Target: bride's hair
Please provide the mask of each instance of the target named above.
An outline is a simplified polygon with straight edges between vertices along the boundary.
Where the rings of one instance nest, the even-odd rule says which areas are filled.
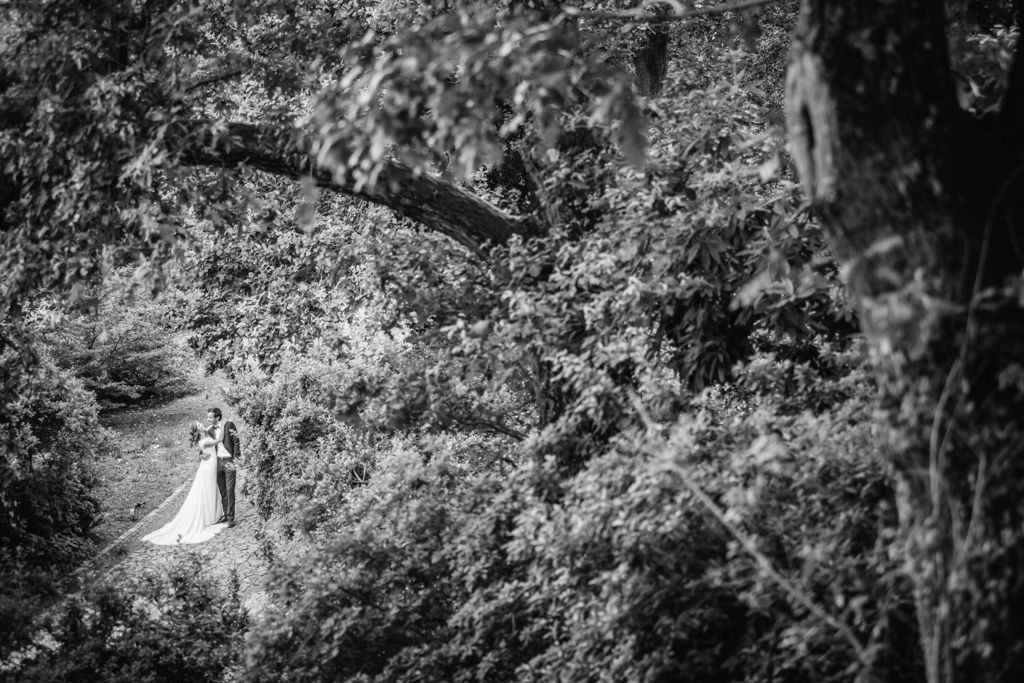
[[[201,430],[201,426],[199,422],[192,422],[190,429],[190,446],[196,446],[200,439]]]

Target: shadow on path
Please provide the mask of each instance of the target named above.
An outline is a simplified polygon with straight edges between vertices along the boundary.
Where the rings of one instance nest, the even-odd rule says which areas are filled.
[[[154,514],[132,529],[120,543],[117,555],[120,559],[106,570],[111,574],[124,573],[130,575],[140,574],[149,569],[163,569],[191,557],[198,557],[204,572],[208,570],[210,578],[217,581],[222,590],[227,591],[232,571],[237,574],[243,604],[254,618],[266,611],[267,597],[261,587],[267,571],[267,564],[262,555],[260,542],[257,537],[258,520],[254,506],[241,492],[248,473],[240,468],[236,502],[236,527],[224,529],[210,540],[202,543],[173,546],[160,546],[141,540],[145,535],[169,522],[178,511],[187,495],[189,486],[183,486]]]

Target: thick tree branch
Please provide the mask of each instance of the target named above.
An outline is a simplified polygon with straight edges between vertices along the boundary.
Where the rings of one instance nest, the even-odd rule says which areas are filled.
[[[240,69],[232,69],[227,71],[214,73],[198,80],[190,84],[185,88],[185,92],[189,93],[209,85],[231,79],[239,76],[245,73]]]
[[[1010,146],[1005,136],[1021,129],[1018,99],[1007,98],[1002,132],[993,136],[962,113],[952,86],[943,3],[927,0],[803,0],[787,83],[787,120],[798,168],[873,348],[879,398],[880,448],[894,468],[902,550],[913,587],[926,675],[930,683],[1022,680],[1024,628],[1018,612],[1000,607],[1024,605],[1024,587],[1018,579],[1024,555],[1020,482],[1024,480],[1019,424],[1024,392],[1000,390],[1001,372],[1024,359],[1019,301],[1000,302],[1005,312],[994,316],[978,308],[983,295],[999,302],[1003,276],[1021,272],[1004,236],[1020,203],[1016,182],[1020,151]],[[1012,80],[1022,79],[1018,62]]]
[[[479,429],[483,431],[500,434],[511,438],[518,442],[524,441],[528,435],[520,431],[495,420],[488,419],[480,416],[473,416],[461,417],[455,414],[449,415],[453,421],[466,428],[473,429]]]
[[[169,144],[184,164],[220,167],[246,166],[261,171],[291,178],[311,177],[321,187],[390,208],[403,217],[449,237],[478,254],[486,244],[503,244],[514,235],[529,236],[538,234],[540,226],[531,218],[511,215],[457,185],[396,162],[384,162],[373,182],[362,183],[341,161],[348,157],[342,146],[335,143],[327,153],[321,155],[322,164],[312,157],[312,141],[301,131],[278,126],[263,126],[241,123],[216,123],[209,121],[189,121],[180,123],[167,133]]]

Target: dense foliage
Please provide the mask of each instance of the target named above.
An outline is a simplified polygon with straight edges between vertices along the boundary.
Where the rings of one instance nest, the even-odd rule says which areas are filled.
[[[28,653],[21,653],[15,663],[4,662],[4,674],[24,683],[60,680],[85,683],[97,680],[128,683],[141,680],[169,683],[183,681],[217,681],[240,662],[239,641],[249,621],[238,599],[237,584],[229,594],[223,594],[203,577],[204,567],[196,560],[173,567],[166,576],[148,575],[112,578],[90,584],[84,593],[65,602],[45,620],[36,636],[45,644]]]
[[[0,603],[0,642],[11,649],[31,637],[30,622],[35,615],[39,597],[54,589],[53,582],[88,556],[92,544],[86,539],[99,514],[98,503],[89,493],[93,483],[93,465],[98,458],[109,457],[113,450],[110,433],[99,425],[96,398],[77,380],[44,359],[19,377],[20,398],[9,403],[0,415],[0,443],[4,449],[0,458],[0,579],[5,587]],[[0,356],[6,367],[18,367],[20,363],[7,352]]]
[[[190,355],[183,346],[174,343],[175,329],[180,323],[181,313],[174,308],[180,305],[168,297],[156,300],[130,296],[129,283],[117,276],[108,276],[88,309],[65,313],[56,301],[39,302],[28,317],[28,326],[38,334],[45,349],[56,365],[79,379],[104,410],[133,407],[187,395],[193,388],[187,376]]]
[[[610,680],[670,680],[683,676],[706,680],[848,680],[859,658],[842,634],[802,601],[811,601],[848,626],[870,656],[870,674],[884,680],[916,680],[916,664],[900,654],[916,638],[910,596],[888,547],[894,530],[894,500],[882,462],[873,455],[869,395],[859,350],[841,354],[822,349],[830,380],[807,365],[765,356],[741,372],[735,388],[691,398],[690,417],[622,432],[574,477],[561,476],[554,462],[530,461],[505,475],[492,464],[495,442],[451,434],[367,435],[372,406],[357,428],[330,419],[325,397],[347,384],[344,372],[324,372],[312,361],[291,365],[240,398],[243,413],[258,431],[258,475],[255,493],[268,520],[267,543],[279,562],[273,583],[282,612],[258,628],[250,645],[250,680],[549,680],[589,680],[595,670],[606,672]],[[762,559],[788,576],[796,595],[762,574]],[[399,355],[394,344],[373,344],[374,366]],[[709,495],[731,526],[725,528],[695,491]]]
[[[919,623],[926,562],[908,568],[907,512],[898,520],[892,453],[933,451],[948,399],[967,351],[923,352],[950,330],[920,326],[976,307],[921,293],[950,274],[898,280],[917,254],[894,259],[902,237],[854,249],[841,229],[879,211],[878,236],[922,196],[954,191],[940,182],[882,204],[828,206],[831,159],[815,145],[821,178],[782,136],[783,58],[797,3],[743,3],[751,12],[707,3],[344,1],[216,0],[82,3],[52,0],[12,5],[0,27],[0,172],[2,356],[7,368],[32,368],[30,301],[41,292],[71,309],[98,311],[51,332],[56,362],[77,372],[113,406],[165,389],[175,354],[159,343],[152,308],[96,307],[92,297],[118,268],[134,268],[133,281],[161,290],[177,262],[194,281],[175,314],[195,352],[235,380],[235,407],[249,427],[247,494],[256,498],[277,611],[252,629],[239,679],[252,680],[846,680],[916,681],[936,670]],[[1010,2],[954,2],[950,38],[959,102],[956,120],[987,122],[1013,81]],[[988,243],[988,224],[964,248],[919,250],[963,263],[977,255],[1013,253]],[[117,661],[131,641],[99,637],[69,636],[67,646]],[[892,166],[894,192],[925,182],[928,170],[909,155]],[[845,261],[844,278],[876,276],[851,307],[828,245]],[[877,30],[835,41],[874,64]],[[30,372],[4,380],[3,407],[16,406]],[[849,107],[851,116],[896,97],[891,89]],[[1012,346],[1005,367],[985,370],[1014,391]],[[217,649],[193,675],[216,675],[226,663]],[[133,345],[133,368],[115,372],[121,341]],[[970,486],[985,488],[980,465],[956,473]],[[161,621],[165,636],[207,612]],[[997,428],[960,440],[980,453]],[[813,113],[807,104],[789,123],[806,134]],[[31,430],[14,425],[10,442],[33,444]],[[962,647],[984,653],[988,639],[963,636]],[[856,307],[873,347],[859,342]],[[863,16],[843,10],[828,29]],[[906,136],[929,123],[897,121]],[[135,615],[126,597],[110,615]],[[874,138],[842,121],[855,140]],[[806,164],[799,187],[792,162]],[[88,342],[103,327],[106,343]]]

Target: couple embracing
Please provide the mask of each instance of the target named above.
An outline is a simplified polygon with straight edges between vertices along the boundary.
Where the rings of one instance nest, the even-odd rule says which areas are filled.
[[[196,422],[192,424],[190,444],[200,449],[200,465],[188,494],[179,512],[168,524],[142,538],[160,546],[202,542],[208,540],[225,528],[235,527],[235,501],[236,461],[241,461],[241,448],[234,422],[224,422],[219,408],[213,407],[207,411],[208,427]]]

